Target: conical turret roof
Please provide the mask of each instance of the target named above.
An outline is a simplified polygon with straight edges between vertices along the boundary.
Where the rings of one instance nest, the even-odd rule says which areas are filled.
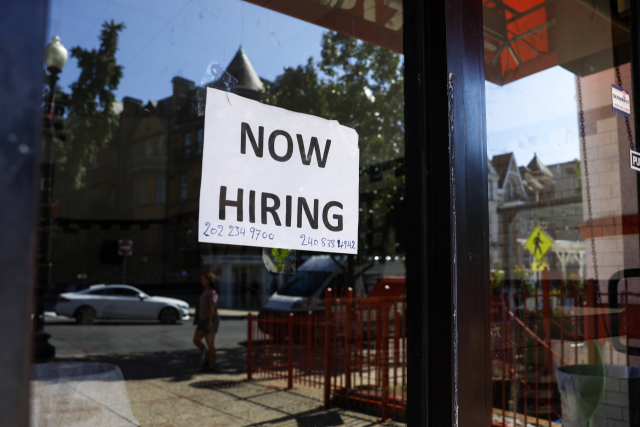
[[[531,161],[527,167],[529,169],[534,172],[537,172],[542,175],[545,175],[550,178],[553,178],[553,174],[538,158],[534,153],[534,157]]]
[[[226,71],[235,78],[237,79],[237,92],[242,95],[247,96],[256,95],[265,87],[248,58],[243,48],[241,46],[227,68]]]

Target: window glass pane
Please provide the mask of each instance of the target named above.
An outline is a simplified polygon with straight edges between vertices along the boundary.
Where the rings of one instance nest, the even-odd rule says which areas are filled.
[[[113,294],[119,296],[134,297],[138,297],[140,293],[133,290],[125,288],[117,287],[118,288],[113,288]]]
[[[92,295],[113,295],[115,294],[113,290],[114,289],[102,289],[98,290],[92,291],[89,293]]]
[[[157,177],[155,183],[155,199],[156,203],[164,203],[166,199],[166,181],[165,177]]]
[[[146,181],[143,177],[143,179],[139,179],[138,184],[138,205],[142,205],[146,203]]]
[[[635,149],[636,132],[629,94],[633,85],[630,69],[630,35],[628,2],[592,2],[565,0],[555,2],[483,0],[488,172],[490,189],[489,214],[492,304],[491,309],[491,340],[493,387],[493,426],[500,425],[631,426],[636,424],[640,406],[634,386],[640,379],[640,342],[638,310],[640,300],[637,172],[630,167],[630,150]]]
[[[160,135],[158,138],[157,152],[158,156],[164,156],[165,154],[165,135]]]
[[[73,367],[109,369],[102,382],[85,377],[81,394],[73,382],[57,400],[45,382],[34,383],[33,415],[42,423],[55,420],[56,425],[210,425],[300,424],[307,425],[377,424],[379,419],[404,421],[407,382],[405,316],[405,214],[403,6],[401,0],[287,0],[268,2],[257,0],[101,1],[51,0],[48,37],[59,36],[70,57],[58,75],[53,121],[47,119],[52,93],[48,82],[43,97],[43,151],[52,146],[54,163],[51,196],[58,209],[54,219],[40,218],[51,239],[51,251],[39,255],[50,271],[39,280],[44,301],[45,329],[56,349],[55,363]],[[331,167],[335,153],[349,142],[310,131],[298,139],[291,120],[278,129],[291,132],[291,168],[273,178],[256,167],[206,169],[214,141],[233,125],[231,120],[213,128],[206,122],[207,87],[230,102],[240,100],[256,121],[248,125],[265,147],[262,160],[275,162],[287,140],[281,134],[269,149],[273,128],[261,130],[259,106],[284,115],[283,110],[318,117],[345,133],[357,132],[358,149],[350,175],[334,184],[318,180],[329,197],[351,184],[351,216],[344,207],[330,206],[322,197],[304,194],[309,213],[300,207],[301,221],[317,222],[318,227],[353,224],[354,254],[331,250],[345,246],[346,237],[322,238],[307,236],[306,250],[292,250],[272,242],[260,227],[262,217],[249,221],[250,191],[255,191],[256,206],[275,191],[266,184],[276,179],[294,189],[309,181],[310,168]],[[244,194],[245,217],[232,231],[264,238],[257,246],[201,243],[203,232],[218,234],[219,211],[210,220],[200,216],[201,196],[219,199],[220,193],[202,194],[210,174],[251,180]],[[278,194],[281,206],[273,208],[286,228],[286,194]],[[298,194],[293,199],[292,226],[297,235]],[[234,201],[238,187],[232,179],[226,199]],[[335,407],[326,410],[325,395]],[[86,292],[97,283],[107,287]],[[44,70],[48,80],[57,70]],[[245,154],[255,156],[253,145]],[[233,205],[226,214],[236,216]]]
[[[204,139],[204,131],[203,129],[199,129],[197,132],[197,140],[198,154],[202,154]]]

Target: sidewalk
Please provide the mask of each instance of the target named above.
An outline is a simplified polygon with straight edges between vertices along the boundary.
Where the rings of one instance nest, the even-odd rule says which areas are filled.
[[[245,375],[204,374],[195,376],[189,381],[176,382],[169,379],[135,380],[126,381],[127,390],[134,415],[143,427],[232,426],[307,426],[311,427],[332,426],[368,426],[381,425],[374,416],[337,408],[326,410],[322,408],[322,390],[304,387],[299,387],[287,391],[284,381],[244,381]],[[384,423],[388,426],[396,426],[400,424]]]
[[[234,309],[218,309],[218,315],[222,318],[246,318],[250,313],[254,316],[258,316],[258,311],[253,311]],[[195,308],[189,308],[189,313],[192,319],[195,315]]]
[[[124,376],[128,397],[133,414],[143,427],[271,426],[296,427],[353,426],[400,426],[395,423],[379,423],[376,416],[339,408],[323,409],[323,389],[297,385],[291,390],[286,390],[286,381],[262,380],[246,381],[246,350],[242,348],[217,350],[217,363],[221,373],[209,374],[196,373],[200,362],[200,356],[195,350],[148,353],[108,354],[75,356],[57,358],[61,362],[97,362],[113,364],[119,366]],[[85,402],[85,408],[76,415],[95,409]],[[60,415],[69,416],[67,407],[62,406]],[[130,422],[123,425],[131,426]]]

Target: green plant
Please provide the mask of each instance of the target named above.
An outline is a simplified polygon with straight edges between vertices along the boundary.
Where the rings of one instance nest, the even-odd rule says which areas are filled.
[[[498,260],[494,262],[493,269],[490,270],[490,278],[491,284],[494,289],[500,289],[504,282],[505,276],[505,272],[502,268],[502,260]]]
[[[271,250],[271,254],[275,262],[275,267],[277,272],[281,272],[285,270],[286,264],[286,260],[292,250],[284,249],[273,248]]]
[[[517,281],[522,281],[529,280],[532,276],[532,271],[529,269],[519,267],[516,263],[516,265],[514,265],[513,274],[513,279]]]

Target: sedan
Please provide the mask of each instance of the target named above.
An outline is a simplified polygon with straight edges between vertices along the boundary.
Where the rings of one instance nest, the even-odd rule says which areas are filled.
[[[83,291],[60,294],[55,307],[56,314],[75,318],[78,324],[91,324],[96,319],[137,319],[158,320],[162,323],[169,324],[175,323],[179,320],[189,320],[189,306],[187,302],[173,298],[150,296],[136,288],[125,285],[95,285]]]

